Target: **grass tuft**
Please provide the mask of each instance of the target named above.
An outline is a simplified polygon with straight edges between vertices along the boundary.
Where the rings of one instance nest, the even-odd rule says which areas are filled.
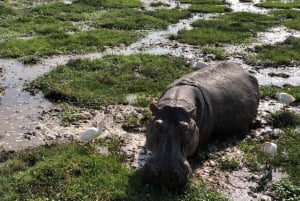
[[[141,3],[139,0],[77,0],[73,3],[78,4],[82,4],[90,6],[97,8],[137,8],[141,7],[142,4]]]
[[[21,151],[13,158],[0,167],[0,180],[1,184],[0,188],[1,200],[5,201],[18,200],[78,200],[87,201],[92,200],[115,201],[119,200],[130,201],[141,200],[146,201],[150,200],[179,201],[216,200],[221,201],[226,199],[218,193],[204,186],[203,182],[197,181],[191,181],[189,185],[180,192],[163,192],[159,189],[142,183],[138,172],[126,168],[124,164],[124,158],[118,156],[119,152],[111,152],[119,147],[119,140],[114,140],[102,139],[99,143],[104,146],[108,146],[111,154],[107,156],[100,155],[95,148],[74,142],[66,144],[59,144],[47,145]],[[28,162],[33,160],[34,162]]]
[[[47,74],[39,78],[32,83],[32,88],[41,89],[47,98],[54,100],[63,100],[78,105],[86,107],[99,107],[103,105],[128,102],[126,98],[128,94],[135,94],[139,97],[148,97],[148,105],[151,99],[158,96],[166,85],[184,74],[192,71],[185,62],[183,58],[173,58],[165,56],[144,55],[139,54],[128,56],[105,56],[104,58],[96,60],[81,59],[71,61],[64,66],[58,67]],[[146,105],[145,99],[142,99],[140,103]]]
[[[224,0],[180,0],[181,3],[187,3],[192,5],[188,9],[192,12],[211,13],[218,13],[231,12],[232,10]]]
[[[300,1],[298,0],[287,2],[280,1],[276,0],[267,0],[267,1],[256,4],[255,6],[271,9],[275,9],[273,8],[280,9],[285,9],[300,8]]]
[[[230,171],[230,172],[234,170],[238,169],[239,165],[239,161],[238,161],[235,159],[230,159],[226,158],[220,162],[219,167],[222,171]]]
[[[72,35],[63,33],[57,34],[52,34],[45,36],[41,36],[34,38],[26,40],[19,39],[0,42],[1,49],[0,50],[0,57],[10,57],[15,58],[27,56],[32,56],[39,57],[56,55],[77,53],[83,53],[95,51],[100,51],[104,50],[105,46],[116,46],[123,43],[123,44],[127,45],[139,38],[139,35],[136,33],[126,31],[106,30],[95,30],[93,31],[86,31],[78,33]]]
[[[270,66],[291,66],[300,64],[300,39],[295,37],[290,36],[292,37],[289,37],[283,42],[279,44],[272,45],[258,46],[255,47],[255,53],[257,53],[253,55],[249,55],[246,59],[248,63],[255,65]]]
[[[287,127],[294,128],[299,125],[300,125],[300,115],[295,113],[296,112],[287,111],[283,110],[285,111],[279,111],[271,114],[269,121],[269,122],[273,127],[278,128],[285,128]]]
[[[275,99],[276,97],[276,93],[285,92],[292,95],[296,99],[294,103],[292,103],[297,105],[300,101],[300,86],[295,86],[285,85],[283,88],[275,86],[261,86],[260,88],[260,92],[261,98],[263,98],[267,97]]]
[[[183,30],[178,33],[179,34],[173,38],[183,42],[195,45],[202,45],[222,43],[240,43],[247,42],[251,37],[255,37],[258,32],[264,31],[276,24],[274,18],[266,15],[243,12],[235,12],[233,13],[226,14],[218,16],[214,19],[208,20],[199,20],[193,23],[194,29],[190,30]]]

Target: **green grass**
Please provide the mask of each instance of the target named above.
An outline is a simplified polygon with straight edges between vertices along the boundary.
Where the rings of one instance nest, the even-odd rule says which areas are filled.
[[[99,15],[105,8],[101,6],[99,7],[95,6],[101,3],[106,4],[113,3],[115,1],[91,1],[91,5],[78,2],[71,4],[65,4],[61,2],[53,2],[46,4],[39,4],[34,6],[32,5],[24,8],[20,8],[16,11],[8,6],[4,6],[0,7],[1,14],[5,18],[0,23],[1,30],[0,34],[7,34],[13,31],[20,33],[16,36],[41,35],[52,33],[57,33],[69,31],[76,31],[80,28],[72,22],[79,22],[82,24],[88,24],[94,21],[93,17]],[[11,33],[11,37],[15,37],[16,34]],[[15,11],[16,15],[13,15]]]
[[[129,132],[133,129],[140,127],[145,128],[146,128],[148,123],[151,118],[152,114],[149,110],[145,110],[142,116],[134,115],[128,115],[123,123],[122,128],[128,131]]]
[[[274,184],[273,183],[273,187],[276,193],[278,199],[281,200],[286,200],[295,201],[300,200],[300,186],[295,185],[291,182],[289,180],[285,180],[285,179],[283,180],[278,182]]]
[[[294,112],[288,111],[276,111],[278,112],[271,113],[271,114],[268,121],[271,123],[269,124],[276,128],[282,128],[280,129],[287,128],[294,128],[300,125],[300,116]]]
[[[191,5],[188,10],[189,10],[192,12],[211,13],[219,13],[230,12],[232,11],[225,1],[221,0],[180,0],[181,3],[186,3],[191,4]]]
[[[36,5],[24,2],[26,6],[21,6],[14,10],[11,4],[6,3],[0,7],[1,12],[0,31],[1,38],[0,43],[0,57],[18,58],[25,63],[37,63],[42,57],[47,56],[66,54],[78,54],[96,51],[101,51],[108,46],[116,46],[122,43],[127,45],[137,40],[141,34],[136,32],[118,31],[115,29],[128,30],[139,30],[166,29],[169,23],[176,23],[181,19],[190,17],[191,13],[189,11],[177,9],[161,9],[154,11],[140,11],[132,9],[137,1],[83,1],[79,0],[71,4],[65,4],[61,2],[50,2],[47,4],[40,3]],[[79,31],[83,28],[85,29],[94,28],[101,29],[101,30],[85,31]],[[102,30],[107,28],[112,30]]]
[[[175,23],[179,21],[181,19],[187,18],[191,17],[191,13],[190,12],[186,10],[174,9],[159,9],[149,14],[160,19],[165,20],[169,23]]]
[[[37,17],[25,17],[21,16],[16,18],[11,19],[3,20],[0,22],[0,26],[2,27],[3,32],[5,31],[9,31],[13,32],[18,33],[19,36],[23,36],[42,35],[57,33],[63,33],[69,31],[74,31],[79,30],[70,22],[63,22],[58,20],[53,17],[35,16]]]
[[[164,20],[148,15],[140,11],[131,10],[127,9],[124,9],[120,10],[113,10],[106,12],[99,16],[99,21],[98,19],[95,26],[100,28],[121,29],[129,30],[148,29],[160,29],[165,28],[168,26],[168,22]]]
[[[299,175],[300,167],[300,161],[299,163],[300,152],[299,148],[300,144],[300,133],[295,131],[295,130],[288,128],[285,129],[285,134],[281,135],[279,139],[277,140],[278,150],[278,154],[273,163],[276,166],[282,168],[287,172],[289,176],[289,180],[299,187],[300,187],[300,173]],[[298,114],[298,118],[299,120],[299,116]],[[298,126],[300,125],[298,122]]]
[[[191,5],[189,8],[190,11],[193,12],[210,13],[221,13],[230,12],[233,10],[227,5],[219,5],[203,4],[194,4],[196,5]]]
[[[239,165],[239,161],[238,161],[235,159],[230,159],[226,158],[220,162],[219,167],[222,171],[232,171],[238,169]]]
[[[266,158],[264,154],[260,148],[259,147],[259,143],[253,140],[254,139],[248,139],[250,140],[243,141],[237,144],[238,148],[242,150],[244,153],[243,162],[245,167],[246,166],[251,171],[258,172],[263,170],[265,164]]]
[[[74,2],[77,4],[82,4],[90,6],[97,8],[132,8],[136,8],[141,7],[142,4],[141,3],[139,0],[78,0]]]
[[[288,66],[299,65],[300,63],[300,39],[295,37],[289,37],[283,42],[279,44],[272,45],[258,46],[255,47],[255,52],[256,54],[249,55],[246,59],[247,62],[251,64],[257,65],[268,66],[282,66],[280,65]]]
[[[187,11],[175,9],[160,9],[153,12],[145,12],[127,9],[117,9],[102,13],[100,16],[99,16],[95,26],[99,28],[121,29],[128,30],[139,30],[144,29],[148,30],[153,29],[166,29],[169,23],[173,23],[177,22],[181,19],[191,17],[191,12]]]
[[[273,8],[282,9],[287,9],[296,8],[300,8],[300,2],[299,0],[295,0],[290,2],[285,3],[281,1],[267,0],[267,1],[260,3],[256,4],[256,6],[270,9],[275,9]]]
[[[300,154],[300,134],[299,130],[294,129],[300,126],[300,115],[293,112],[283,110],[271,114],[267,122],[275,128],[280,128],[285,132],[280,135],[278,139],[272,141],[277,144],[278,149],[276,155],[271,161],[272,166],[280,169],[280,171],[288,173],[288,178],[272,184],[272,187],[275,193],[278,200],[297,200],[300,196],[300,173],[300,160],[299,162]],[[266,158],[259,148],[259,143],[252,139],[253,140],[247,140],[239,143],[238,146],[245,153],[244,158],[244,162],[247,167],[252,171],[263,171],[264,165]],[[263,141],[270,141],[268,138]]]
[[[150,6],[155,7],[166,6],[167,7],[171,6],[168,4],[160,1],[158,2],[154,2],[150,3]]]
[[[48,17],[50,16],[56,18],[57,20],[64,21],[80,21],[88,19],[87,14],[90,14],[98,10],[94,8],[94,7],[83,4],[77,4],[75,3],[71,4],[67,4],[60,2],[56,2],[58,3],[52,3],[36,6],[27,11],[27,13],[26,13],[28,17],[37,16],[41,16]]]
[[[204,4],[219,5],[225,4],[227,3],[223,0],[180,0],[181,3],[194,4],[192,5],[199,4]]]
[[[4,4],[0,4],[0,15],[1,19],[3,17],[15,15],[17,12],[13,9],[9,7]]]
[[[116,46],[120,44],[128,45],[133,42],[137,40],[139,37],[137,33],[130,32],[126,31],[106,30],[95,30],[93,31],[87,31],[81,32],[74,34],[52,34],[45,36],[41,36],[34,38],[26,40],[18,39],[0,42],[1,49],[0,50],[0,57],[10,57],[15,58],[27,56],[32,56],[41,57],[46,56],[66,54],[77,53],[83,53],[95,51],[101,51],[105,49],[105,46]]]
[[[239,0],[239,2],[246,3],[250,3],[254,1],[252,0]]]
[[[275,10],[270,13],[273,15],[279,20],[287,27],[291,29],[300,30],[300,11],[294,10]]]
[[[16,13],[13,15],[4,12],[5,16],[3,18],[0,22],[0,34],[4,35],[5,39],[12,39],[16,37],[25,36],[29,36],[44,35],[54,33],[61,33],[73,31],[78,31],[79,27],[72,22],[83,21],[90,19],[88,16],[96,10],[92,7],[83,5],[73,4],[69,5],[59,2],[61,3],[38,4],[40,5],[25,7],[26,8],[11,9]]]
[[[173,37],[179,41],[195,45],[203,45],[221,43],[240,43],[247,42],[251,37],[255,37],[258,32],[264,31],[276,24],[274,18],[266,15],[258,14],[243,12],[235,12],[233,13],[225,14],[210,20],[200,20],[193,23],[194,29],[190,30],[183,30],[179,32],[177,36]]]
[[[114,140],[110,141],[106,140],[99,140],[100,144],[108,146],[111,153],[109,156],[100,155],[94,148],[74,142],[66,144],[61,144],[42,146],[32,149],[23,150],[6,162],[0,169],[0,192],[2,201],[21,200],[30,200],[34,201],[43,200],[78,200],[87,201],[94,200],[113,201],[122,200],[127,201],[148,200],[179,201],[188,200],[192,201],[203,200],[227,200],[218,193],[206,187],[199,181],[192,182],[184,189],[180,192],[162,192],[158,189],[142,183],[140,177],[139,172],[125,168],[124,157],[119,155],[119,147],[119,140]]]
[[[139,54],[128,56],[107,56],[101,59],[95,60],[76,60],[70,61],[67,65],[56,68],[44,76],[39,78],[32,83],[32,88],[37,88],[42,90],[47,98],[54,100],[63,100],[86,107],[98,107],[101,105],[120,103],[127,103],[126,97],[128,94],[147,95],[148,97],[156,97],[161,93],[162,89],[174,80],[184,74],[192,71],[182,58],[173,58],[165,56],[161,56],[143,55]],[[151,99],[149,98],[148,104]]]
[[[225,50],[223,48],[219,47],[208,46],[204,46],[201,50],[201,53],[205,55],[210,54],[211,54],[215,55],[215,59],[218,60],[224,60],[226,57],[227,56]]]
[[[65,105],[63,111],[61,115],[61,121],[62,125],[64,125],[65,126],[70,124],[71,123],[76,121],[77,120],[76,111],[74,107],[69,105]]]
[[[282,88],[274,86],[261,86],[260,88],[260,92],[261,98],[269,97],[275,99],[276,93],[285,92],[294,96],[296,100],[294,104],[299,104],[300,100],[300,86],[291,86],[287,85],[283,88]]]

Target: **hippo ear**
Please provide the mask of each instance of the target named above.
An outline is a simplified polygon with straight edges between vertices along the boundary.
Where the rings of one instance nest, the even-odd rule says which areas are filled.
[[[150,109],[153,115],[155,115],[157,113],[158,109],[156,105],[154,104],[156,103],[151,103],[150,105]]]
[[[195,120],[196,118],[197,107],[194,108],[188,111],[189,114],[191,118]]]

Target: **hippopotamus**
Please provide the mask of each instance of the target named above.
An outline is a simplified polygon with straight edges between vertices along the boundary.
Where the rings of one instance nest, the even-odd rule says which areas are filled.
[[[247,71],[237,64],[229,62],[221,62],[221,63],[205,67],[184,76],[176,80],[164,89],[157,103],[151,103],[150,108],[152,115],[147,128],[146,137],[146,147],[152,151],[152,156],[145,164],[141,170],[142,179],[147,183],[158,185],[163,188],[176,189],[185,185],[192,174],[191,168],[187,158],[193,155],[198,148],[206,144],[213,138],[220,136],[224,136],[244,134],[248,132],[256,115],[260,97],[257,79]]]

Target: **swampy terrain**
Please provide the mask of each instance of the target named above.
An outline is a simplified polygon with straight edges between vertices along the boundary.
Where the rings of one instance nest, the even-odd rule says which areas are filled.
[[[300,1],[216,0],[73,0],[68,1],[50,0],[5,0],[0,2],[0,178],[0,190],[1,200],[237,200],[300,200],[300,108]],[[138,171],[152,154],[144,145],[147,121],[150,117],[149,103],[156,101],[164,87],[182,75],[222,61],[229,61],[237,63],[254,75],[260,84],[261,98],[257,117],[250,132],[243,138],[218,139],[199,149],[190,161],[195,176],[182,192],[168,192],[141,183]],[[277,155],[272,160],[272,178],[266,177],[265,164],[266,159],[258,147],[265,141],[275,142],[278,146]],[[102,123],[108,128],[91,146],[77,141],[80,134],[90,127]],[[278,102],[274,95],[279,92],[287,92],[295,97],[296,101],[289,105]]]

